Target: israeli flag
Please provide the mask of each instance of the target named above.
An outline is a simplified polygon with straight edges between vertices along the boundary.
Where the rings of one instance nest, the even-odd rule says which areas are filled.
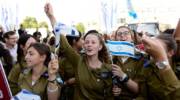
[[[109,51],[111,55],[118,56],[123,56],[134,57],[135,53],[135,47],[133,43],[125,41],[112,41],[108,40],[106,45],[107,45]]]
[[[11,100],[41,100],[40,96],[31,92],[31,91],[24,89],[22,89],[18,94],[14,96]]]
[[[55,24],[54,29],[56,40],[56,47],[57,47],[61,44],[59,43],[60,39],[60,34],[65,34],[67,36],[77,36],[78,38],[79,34],[79,33],[75,27],[68,26],[60,22],[59,22]]]
[[[127,4],[129,16],[133,17],[135,20],[137,17],[137,15],[134,9],[133,8],[131,1],[132,0],[127,0]]]

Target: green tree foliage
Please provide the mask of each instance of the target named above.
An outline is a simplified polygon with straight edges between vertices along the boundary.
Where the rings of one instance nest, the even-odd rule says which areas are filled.
[[[24,27],[25,28],[38,28],[38,23],[35,17],[31,17],[27,16],[24,20],[22,24]]]
[[[38,28],[44,28],[44,26],[47,30],[48,28],[48,24],[44,21],[42,22],[40,22],[38,26],[40,27]]]
[[[75,26],[79,32],[80,31],[81,33],[85,33],[85,27],[83,23],[79,23],[76,25]]]

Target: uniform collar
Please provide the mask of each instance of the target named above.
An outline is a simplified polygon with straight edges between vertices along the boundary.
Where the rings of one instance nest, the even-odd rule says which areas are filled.
[[[32,69],[28,68],[24,70],[23,73],[24,74],[26,78],[25,78],[30,85],[32,84]],[[43,77],[48,78],[48,73],[47,68],[48,67],[44,66],[42,72],[42,73],[39,79]]]
[[[30,78],[32,82],[32,69],[28,68],[27,68],[23,70],[23,74],[25,74],[25,78],[26,76],[29,80]],[[44,66],[42,72],[41,77],[49,78],[48,77],[48,71],[46,66]]]

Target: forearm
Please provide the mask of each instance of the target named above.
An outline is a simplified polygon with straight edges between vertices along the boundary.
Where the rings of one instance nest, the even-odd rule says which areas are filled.
[[[139,92],[139,88],[137,83],[134,81],[130,79],[125,83],[128,88],[131,92],[135,93],[135,94]]]
[[[57,21],[56,20],[55,16],[53,15],[49,16],[48,17],[51,23],[52,27],[53,29]]]
[[[8,80],[11,91],[13,95],[17,94],[20,90],[18,83],[18,79],[21,72],[19,71],[21,71],[20,66],[17,65],[13,67],[10,72],[8,76]]]
[[[80,55],[71,47],[66,38],[64,35],[61,35],[60,38],[60,43],[61,43],[59,48],[58,49],[58,50],[62,50],[64,54],[71,63],[73,66],[73,67],[77,67],[78,63],[78,62],[80,59]]]
[[[162,69],[158,67],[158,65],[156,64],[158,68],[159,68],[159,74],[163,84],[164,84],[164,94],[166,95],[170,94],[180,88],[180,86],[179,81],[171,67],[170,64],[164,65],[164,67]],[[158,61],[160,61],[159,59]]]
[[[169,67],[171,66],[164,68],[166,69],[161,69],[159,70],[160,76],[165,83],[167,85],[171,85],[175,84],[179,81],[176,76],[172,69]]]
[[[172,69],[171,65],[169,64],[169,60],[166,58],[160,58],[162,59],[158,59],[156,62],[156,66],[158,67],[160,76],[166,85],[172,85],[179,81],[174,72]],[[158,63],[161,62],[163,62],[164,61],[168,62],[162,65],[164,66],[162,68],[159,66],[163,66]]]

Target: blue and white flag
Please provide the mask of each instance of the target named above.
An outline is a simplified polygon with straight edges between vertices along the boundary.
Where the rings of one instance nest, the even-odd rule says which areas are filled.
[[[105,30],[107,33],[111,33],[111,32],[114,26],[115,27],[117,23],[117,3],[118,5],[117,0],[101,0],[101,5],[102,17],[103,25],[105,29]]]
[[[127,4],[129,16],[133,17],[135,20],[137,17],[137,15],[134,9],[133,8],[131,1],[132,0],[127,0]]]
[[[41,100],[40,96],[31,92],[31,91],[24,89],[22,89],[18,94],[14,96],[11,100]]]
[[[78,37],[79,36],[79,32],[78,31],[75,27],[71,27],[64,24],[60,22],[59,22],[55,24],[54,29],[55,34],[56,38],[56,47],[57,47],[61,44],[59,43],[60,39],[60,34],[65,34],[67,36],[77,36]]]
[[[135,51],[135,47],[133,43],[125,41],[112,41],[108,40],[107,42],[107,46],[109,51],[111,55],[118,56],[123,56],[134,57]]]

